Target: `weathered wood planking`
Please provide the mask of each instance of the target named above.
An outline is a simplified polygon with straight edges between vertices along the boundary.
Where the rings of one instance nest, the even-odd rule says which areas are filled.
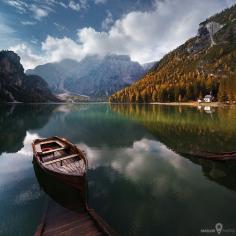
[[[95,236],[103,236],[101,235],[110,236],[118,236],[103,219],[95,213],[94,209],[82,208],[77,211],[73,211],[63,207],[55,202],[52,202],[48,205],[41,223],[38,227],[37,232],[36,230],[35,236]]]

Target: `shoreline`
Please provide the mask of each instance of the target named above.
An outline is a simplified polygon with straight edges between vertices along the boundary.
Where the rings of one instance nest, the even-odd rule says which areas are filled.
[[[203,102],[200,103],[196,102],[162,102],[144,103],[110,103],[109,101],[105,102],[104,101],[100,102],[87,102],[83,101],[83,102],[74,103],[66,102],[44,102],[46,103],[38,102],[40,103],[34,102],[30,103],[18,102],[0,102],[0,106],[2,104],[28,104],[35,105],[39,104],[50,105],[71,105],[90,104],[103,104],[126,105],[156,105],[175,106],[182,106],[201,107],[199,106],[208,107],[231,107],[236,108],[236,104],[230,104],[219,102],[213,102],[209,103]]]
[[[152,104],[164,105],[181,106],[194,106],[192,107],[205,106],[215,107],[224,106],[229,106],[228,104],[224,104],[219,102],[213,102],[209,103],[203,102],[200,103],[196,102],[157,102],[155,103],[149,103]]]
[[[152,104],[162,105],[179,106],[183,106],[200,107],[236,107],[236,104],[230,104],[219,102],[209,102],[211,103],[204,102],[198,103],[200,102],[168,102],[164,103],[149,103]]]
[[[196,102],[154,102],[150,103],[109,103],[112,104],[120,105],[118,104],[131,105],[140,105],[138,104],[147,105],[157,105],[174,106],[185,106],[198,107],[202,106],[200,107],[235,107],[236,109],[236,104],[230,104],[219,102],[209,102],[211,103],[203,102],[200,103]]]

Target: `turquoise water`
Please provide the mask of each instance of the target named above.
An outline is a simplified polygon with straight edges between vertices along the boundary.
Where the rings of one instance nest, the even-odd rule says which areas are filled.
[[[40,221],[45,202],[52,201],[62,202],[62,198],[67,198],[71,201],[77,201],[77,192],[59,186],[61,194],[56,194],[57,190],[50,188],[49,181],[43,180],[48,189],[43,188],[40,182],[40,177],[36,177],[32,162],[31,141],[36,138],[56,135],[65,137],[82,148],[87,152],[89,163],[88,181],[90,205],[121,235],[206,235],[201,233],[201,229],[214,229],[215,224],[219,222],[223,224],[224,229],[236,229],[236,162],[232,161],[224,162],[216,162],[199,159],[189,154],[198,150],[219,151],[236,151],[236,110],[223,108],[213,109],[179,107],[151,105],[132,106],[126,105],[90,104],[72,105],[0,105],[0,168],[0,235],[32,235]]]

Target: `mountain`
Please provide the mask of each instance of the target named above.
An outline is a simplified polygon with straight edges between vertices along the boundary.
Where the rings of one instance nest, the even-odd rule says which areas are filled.
[[[20,57],[12,51],[1,51],[0,54],[0,102],[38,102],[59,101],[50,91],[46,82],[40,77],[36,75],[25,75],[23,66],[20,63]]]
[[[157,61],[155,61],[151,62],[142,64],[143,69],[147,72],[148,71],[155,65],[157,64]]]
[[[147,73],[139,80],[134,83],[130,86],[114,94],[109,98],[110,102],[163,102],[186,101],[195,100],[211,93],[218,101],[227,101],[236,102],[236,4],[234,6],[221,12],[211,17],[200,24],[197,36],[190,39],[185,43],[165,56]]]
[[[96,98],[105,99],[114,92],[127,86],[142,76],[145,71],[139,63],[131,61],[130,57],[125,55],[109,55],[102,57],[96,55],[92,55],[86,57],[79,62],[69,59],[62,60],[61,62],[55,63],[50,63],[38,66],[35,69],[26,71],[27,74],[35,74],[43,77],[48,83],[53,92],[58,93],[70,92],[88,96],[92,98]]]

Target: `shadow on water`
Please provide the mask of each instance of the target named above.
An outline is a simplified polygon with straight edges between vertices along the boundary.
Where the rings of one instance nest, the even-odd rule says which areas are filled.
[[[0,104],[0,115],[1,113],[0,122],[0,153],[5,152],[11,153],[19,151],[23,146],[23,141],[26,135],[27,130],[35,129],[39,129],[43,127],[48,121],[52,113],[55,108],[55,105],[41,105],[33,104],[35,105],[25,104]]]
[[[77,190],[68,186],[42,171],[34,161],[33,163],[34,171],[40,187],[47,195],[52,200],[62,206],[70,210],[75,211],[80,211],[85,207],[82,194]]]
[[[202,171],[205,176],[210,180],[215,182],[231,190],[236,191],[236,185],[235,181],[236,177],[236,164],[235,160],[226,161],[220,162],[222,161],[217,161],[205,160],[202,158],[197,158],[192,156],[192,155],[183,154],[181,155],[190,160],[194,163],[201,166]]]

